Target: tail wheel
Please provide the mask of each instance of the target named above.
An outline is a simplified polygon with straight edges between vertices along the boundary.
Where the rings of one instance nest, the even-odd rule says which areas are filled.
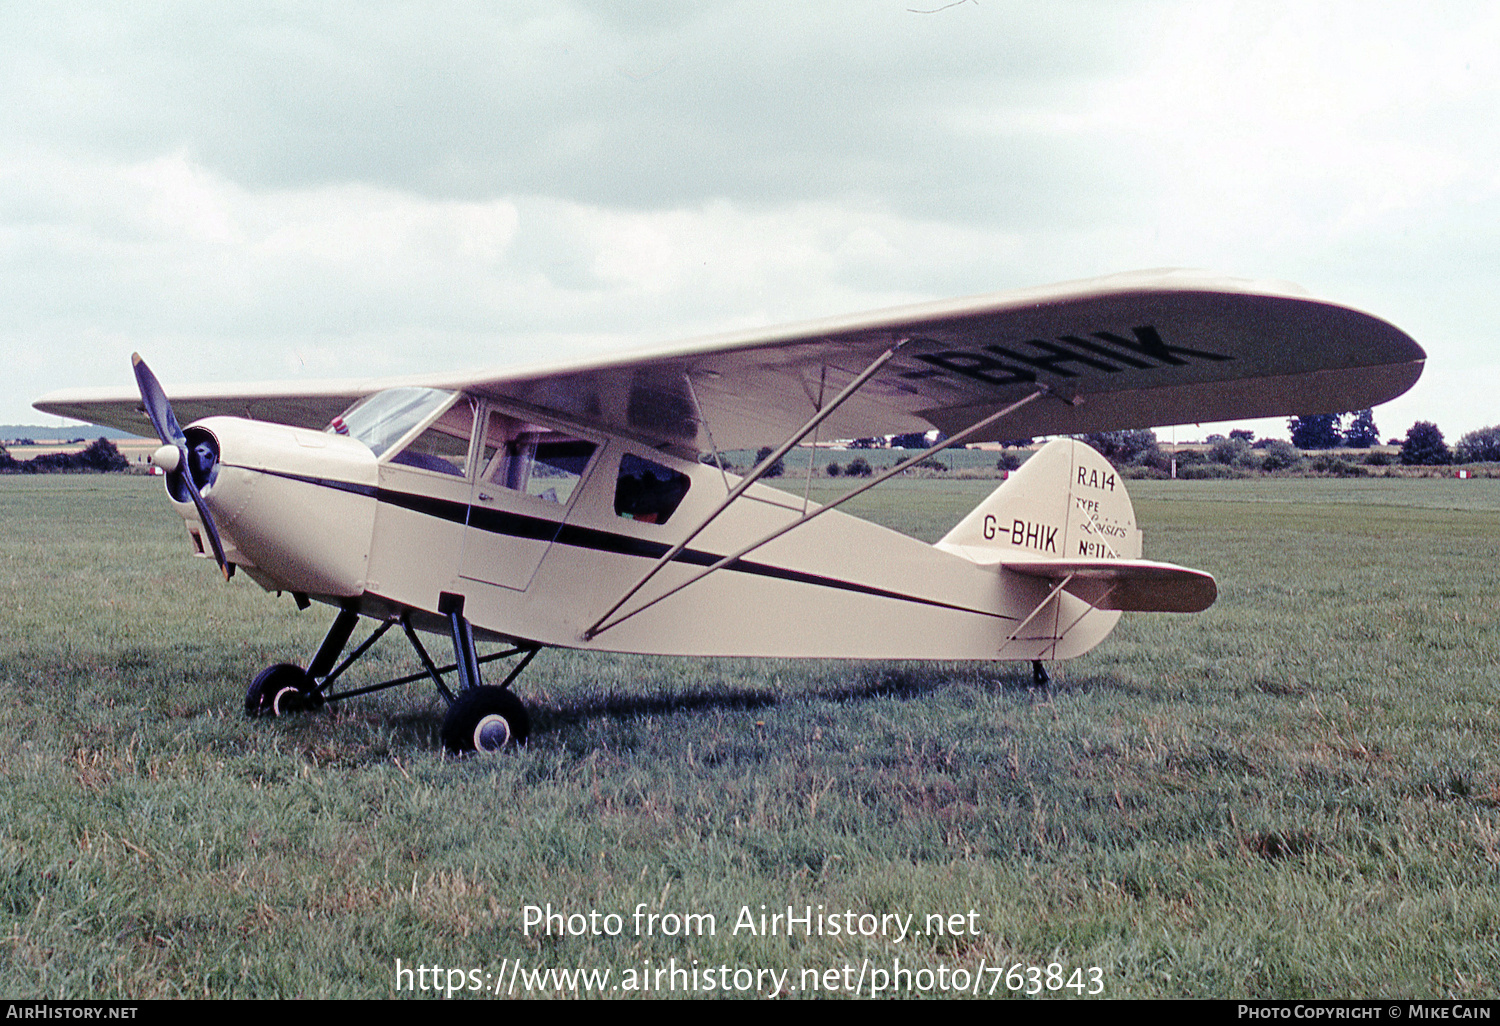
[[[1037,689],[1045,689],[1051,683],[1051,676],[1044,663],[1040,660],[1033,660],[1032,667],[1032,680],[1031,687]]]
[[[530,720],[524,704],[508,690],[490,685],[464,690],[451,705],[442,725],[442,741],[449,750],[456,753],[478,752],[485,753],[497,752],[506,747],[523,743],[530,733]]]
[[[267,667],[254,678],[246,694],[245,711],[248,716],[283,716],[313,708],[320,704],[318,697],[313,694],[312,683],[305,670],[296,665],[283,663]]]

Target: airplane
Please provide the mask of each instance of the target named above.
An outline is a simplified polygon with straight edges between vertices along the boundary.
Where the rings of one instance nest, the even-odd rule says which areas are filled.
[[[197,556],[214,559],[227,580],[239,569],[266,590],[337,608],[331,628],[307,664],[276,663],[253,678],[244,701],[249,716],[281,716],[426,678],[448,703],[440,734],[451,752],[496,752],[528,737],[529,712],[510,687],[542,647],[680,656],[1031,662],[1034,683],[1046,685],[1049,663],[1081,656],[1106,638],[1124,611],[1199,612],[1214,603],[1218,587],[1210,573],[1142,558],[1142,535],[1120,473],[1075,434],[1159,425],[1337,412],[1371,407],[1405,392],[1420,377],[1426,354],[1411,337],[1376,316],[1309,297],[1295,286],[1165,270],[1129,274],[733,334],[629,353],[466,375],[182,388],[171,399],[139,356],[133,357],[138,389],[78,389],[51,393],[33,404],[41,411],[160,437],[153,459]],[[1057,435],[933,546],[840,512],[837,506],[950,445]],[[800,443],[935,430],[947,437],[825,506],[762,483],[768,469]],[[404,632],[424,669],[401,678],[339,690],[342,674],[393,626]],[[721,453],[779,440],[744,477],[725,471]],[[447,636],[454,662],[440,668],[420,639],[420,633]],[[504,681],[485,684],[482,666],[511,658]],[[371,621],[371,635],[344,655],[360,620]],[[502,647],[480,657],[477,640]]]

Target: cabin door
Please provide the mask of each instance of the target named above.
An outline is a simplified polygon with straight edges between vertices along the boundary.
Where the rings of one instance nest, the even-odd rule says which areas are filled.
[[[460,566],[462,577],[518,590],[526,589],[559,531],[598,446],[592,442],[490,410],[480,443]]]

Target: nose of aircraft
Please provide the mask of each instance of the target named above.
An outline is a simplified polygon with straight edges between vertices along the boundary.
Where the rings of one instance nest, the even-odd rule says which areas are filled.
[[[179,502],[191,501],[196,509],[221,571],[227,581],[231,573],[215,524],[200,490],[211,482],[217,459],[217,444],[210,433],[201,431],[191,438],[182,429],[159,382],[137,352],[132,355],[133,368],[146,412],[164,445],[176,449],[178,454],[174,460],[164,456],[159,449],[152,460],[166,472],[168,489]],[[169,470],[163,465],[170,461],[174,466]],[[162,462],[157,462],[157,456],[162,456]]]
[[[377,504],[377,462],[369,447],[358,441],[335,434],[234,417],[213,416],[186,427],[186,461],[177,475],[196,484],[215,522],[229,561],[266,588],[316,596],[349,597],[362,593]],[[190,519],[195,509],[179,498],[178,511]]]
[[[210,417],[182,429],[155,375],[136,353],[132,358],[143,405],[163,444],[152,454],[151,462],[165,473],[167,490],[184,517],[200,553],[210,549],[226,580],[238,565],[268,589],[342,598],[358,595],[363,589],[376,502],[376,459],[367,445],[346,437],[233,417]]]

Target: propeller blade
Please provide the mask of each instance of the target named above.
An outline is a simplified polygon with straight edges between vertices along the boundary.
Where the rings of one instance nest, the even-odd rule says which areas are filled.
[[[230,579],[231,571],[212,516],[197,486],[190,461],[186,437],[158,380],[138,353],[132,353],[133,369],[146,412],[163,443],[177,448],[180,454],[177,467],[168,473],[179,475],[198,513],[217,563],[226,580]]]
[[[198,488],[190,472],[183,472],[183,478],[209,540],[216,561],[227,582],[230,578],[231,573],[214,521]]]
[[[163,443],[174,445],[186,451],[186,441],[184,433],[175,416],[164,390],[155,376],[138,353],[132,353],[132,365],[146,412]]]

